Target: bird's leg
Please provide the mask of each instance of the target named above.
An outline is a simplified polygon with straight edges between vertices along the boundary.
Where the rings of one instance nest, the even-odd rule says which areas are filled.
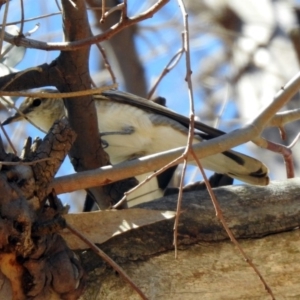
[[[117,135],[129,135],[135,132],[135,130],[133,126],[125,126],[127,127],[123,127],[121,131],[102,132],[100,132],[101,141],[103,149],[109,147],[109,143],[101,137],[104,137],[102,136]]]
[[[108,147],[109,145],[107,141],[102,139],[101,140],[102,148],[104,149]],[[101,138],[101,135],[100,136]]]
[[[135,132],[135,130],[133,126],[126,126],[121,129],[121,131],[102,132],[100,134],[101,138],[102,136],[111,135],[129,135]]]

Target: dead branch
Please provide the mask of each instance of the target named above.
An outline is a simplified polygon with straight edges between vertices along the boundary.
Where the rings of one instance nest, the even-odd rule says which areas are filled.
[[[56,204],[60,202],[52,197],[48,198],[47,187],[70,149],[75,138],[75,134],[70,128],[66,120],[61,120],[54,125],[43,141],[36,141],[30,149],[28,142],[24,156],[26,160],[32,161],[37,159],[35,164],[16,164],[21,159],[14,155],[1,152],[1,158],[7,161],[13,161],[13,165],[7,164],[2,166],[0,177],[0,191],[1,195],[0,208],[0,238],[1,242],[0,261],[0,269],[10,282],[11,286],[13,299],[46,298],[53,294],[63,297],[78,297],[83,291],[85,280],[84,272],[79,262],[62,238],[56,232],[65,224],[60,217],[63,207]],[[39,159],[47,157],[47,161]],[[46,206],[46,200],[50,201]]]
[[[104,33],[91,37],[87,38],[83,38],[77,41],[64,42],[58,43],[47,43],[27,38],[20,37],[16,38],[17,37],[6,32],[5,32],[4,36],[4,40],[12,45],[23,46],[27,48],[31,48],[50,51],[50,50],[54,50],[69,51],[75,50],[89,46],[95,43],[98,43],[109,39],[116,34],[125,28],[129,27],[139,22],[151,17],[165,5],[170,1],[168,0],[158,0],[155,4],[146,11],[135,17],[123,19],[122,21],[112,27]]]
[[[146,272],[153,272],[155,278],[170,277],[171,272],[167,265],[174,268],[177,278],[185,278],[190,272],[185,269],[183,265],[192,264],[199,259],[202,263],[197,265],[192,272],[198,272],[217,276],[211,283],[210,295],[221,291],[217,288],[227,277],[227,271],[233,276],[235,284],[239,282],[234,273],[246,270],[251,279],[251,288],[256,287],[255,293],[260,295],[264,293],[257,280],[245,263],[237,254],[231,244],[219,243],[229,239],[222,225],[216,218],[214,209],[207,191],[183,193],[183,199],[178,238],[179,248],[178,259],[174,260],[172,240],[174,219],[167,219],[151,224],[121,232],[125,212],[111,211],[110,214],[122,214],[119,219],[120,225],[114,223],[109,230],[113,236],[105,242],[98,240],[101,245],[101,249],[121,265],[135,281],[139,286],[143,286],[145,294],[150,296],[153,289],[152,280],[147,276],[140,276]],[[260,269],[277,297],[279,287],[276,283],[278,269],[274,267],[280,262],[280,272],[286,276],[296,276],[297,272],[289,274],[289,269],[285,271],[285,263],[288,268],[286,253],[296,248],[292,241],[297,242],[299,233],[297,229],[300,224],[300,213],[297,195],[300,191],[300,179],[292,179],[282,182],[275,182],[267,187],[243,186],[224,187],[214,189],[225,219],[236,238],[241,239],[247,239],[247,242],[239,241],[246,252],[250,253],[255,264],[259,265]],[[94,290],[95,282],[101,281],[101,287],[98,292],[103,293],[108,287],[109,283],[105,278],[110,278],[109,282],[119,286],[120,282],[105,265],[90,252],[84,251],[80,253],[84,264],[88,267],[91,278],[91,285],[87,291]],[[176,211],[177,196],[173,195],[151,202],[139,205],[138,208],[153,209],[160,211]],[[149,261],[149,265],[158,261],[162,261],[166,256],[170,257],[162,269],[159,265],[154,269],[143,268]],[[262,237],[268,236],[275,233],[269,247],[265,249]],[[293,230],[294,235],[289,242],[285,242],[285,236],[282,232]],[[219,264],[227,265],[226,271],[220,269],[216,275],[216,257]],[[159,295],[169,290],[162,289],[163,283],[154,289]],[[282,280],[281,288],[285,287],[286,293],[291,282]],[[118,297],[120,290],[115,294],[111,292],[103,298],[108,299],[112,297]],[[77,219],[76,225],[80,227],[79,223],[92,230],[87,223]],[[274,257],[273,268],[269,268],[269,261],[266,257]],[[229,269],[230,264],[239,260],[238,266]],[[191,260],[188,258],[194,248],[198,248]],[[128,226],[139,223],[136,219],[130,222],[128,218]],[[254,253],[252,249],[257,242],[260,245]],[[198,296],[201,291],[193,289],[194,296]],[[292,261],[297,261],[299,251],[297,251]],[[95,225],[95,232],[100,232],[100,226]],[[222,255],[224,246],[229,249]],[[223,257],[221,261],[218,260],[219,254]],[[99,219],[98,215],[90,216]],[[247,294],[246,281],[244,287]],[[199,246],[188,247],[195,244]],[[259,241],[253,240],[258,237]],[[116,234],[117,229],[120,233]],[[209,283],[204,280],[205,284]]]

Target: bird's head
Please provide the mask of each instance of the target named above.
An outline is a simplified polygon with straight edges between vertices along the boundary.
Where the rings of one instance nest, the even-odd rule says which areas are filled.
[[[49,132],[48,131],[56,120],[61,118],[65,115],[63,102],[62,99],[47,98],[37,97],[27,97],[21,104],[18,111],[12,116],[6,119],[1,125],[5,125],[25,119],[28,120],[39,128],[45,132]],[[53,90],[43,90],[43,92],[56,92]]]

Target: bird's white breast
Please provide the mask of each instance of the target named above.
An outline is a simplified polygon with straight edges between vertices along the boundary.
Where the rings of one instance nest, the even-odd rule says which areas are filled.
[[[151,147],[152,133],[152,124],[146,112],[129,105],[119,104],[114,102],[96,101],[96,106],[98,118],[98,122],[99,132],[107,134],[101,138],[108,143],[108,147],[105,149],[108,153],[113,164],[138,156],[144,156],[143,152]],[[131,134],[121,134],[123,132],[131,128],[134,130]],[[113,134],[109,135],[109,132],[115,133],[120,132],[119,134]]]
[[[111,162],[115,164],[128,159],[139,157],[175,148],[186,145],[187,139],[187,135],[166,123],[168,123],[168,119],[162,116],[161,118],[165,118],[167,122],[162,122],[158,125],[153,122],[153,118],[151,113],[133,106],[125,104],[120,104],[115,102],[101,101],[96,101],[96,106],[98,117],[98,121],[99,131],[106,134],[101,138],[108,143],[108,147],[105,149],[109,154]],[[130,134],[117,134],[105,135],[109,132],[122,132],[131,127],[134,131]]]

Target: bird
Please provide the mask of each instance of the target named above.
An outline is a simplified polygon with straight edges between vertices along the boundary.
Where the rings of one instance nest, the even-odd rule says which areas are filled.
[[[163,106],[133,94],[117,90],[109,90],[93,96],[96,108],[98,120],[98,127],[104,149],[108,153],[111,163],[115,164],[148,155],[157,153],[184,146],[187,144],[188,131],[190,119]],[[265,186],[269,183],[268,168],[259,160],[233,150],[228,150],[200,159],[203,168],[222,174],[249,184]],[[29,120],[44,132],[48,132],[55,121],[66,115],[63,99],[28,97],[21,104],[17,113],[3,121],[2,126],[25,119]],[[225,132],[195,120],[195,131],[193,143],[199,143],[225,134]],[[44,90],[44,92],[58,92],[55,90]]]

